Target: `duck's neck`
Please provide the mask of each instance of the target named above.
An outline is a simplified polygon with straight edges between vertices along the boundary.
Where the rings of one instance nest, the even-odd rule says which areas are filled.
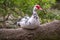
[[[33,9],[33,15],[37,15],[37,13],[35,9]]]
[[[32,18],[37,19],[38,19],[38,15],[35,9],[33,9],[33,13]]]

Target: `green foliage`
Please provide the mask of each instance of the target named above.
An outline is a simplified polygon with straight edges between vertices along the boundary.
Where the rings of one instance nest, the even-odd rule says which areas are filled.
[[[60,19],[60,14],[57,14],[57,16],[54,12],[52,13],[53,12],[48,10],[47,12],[47,9],[51,8],[52,5],[55,5],[56,0],[0,0],[0,15],[6,16],[7,15],[10,13],[16,16],[20,15],[21,17],[23,14],[23,17],[25,13],[26,14],[31,15],[32,14],[32,10],[34,5],[38,4],[45,10],[41,11],[38,11],[39,17],[40,15],[41,21],[42,23],[51,21],[55,19]],[[43,11],[44,11],[44,12],[43,13]],[[60,12],[59,11],[59,13],[60,13]]]

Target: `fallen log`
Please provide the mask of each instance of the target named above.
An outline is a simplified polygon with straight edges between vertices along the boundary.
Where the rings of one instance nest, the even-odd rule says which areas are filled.
[[[13,29],[0,29],[0,40],[60,40],[60,20],[56,20],[58,21],[55,21],[48,23],[40,25],[37,29],[25,29],[21,28]]]

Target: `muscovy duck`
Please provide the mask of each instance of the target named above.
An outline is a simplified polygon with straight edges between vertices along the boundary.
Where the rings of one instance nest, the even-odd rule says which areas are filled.
[[[40,23],[38,15],[36,11],[38,10],[42,10],[43,9],[39,6],[41,5],[35,5],[33,9],[33,13],[31,17],[22,18],[18,23],[17,21],[17,25],[19,25],[23,28],[33,29],[38,27],[36,26],[40,26]]]

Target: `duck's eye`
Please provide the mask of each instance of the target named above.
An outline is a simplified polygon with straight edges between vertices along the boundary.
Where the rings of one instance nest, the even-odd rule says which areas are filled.
[[[40,9],[40,6],[36,6],[37,9]]]

